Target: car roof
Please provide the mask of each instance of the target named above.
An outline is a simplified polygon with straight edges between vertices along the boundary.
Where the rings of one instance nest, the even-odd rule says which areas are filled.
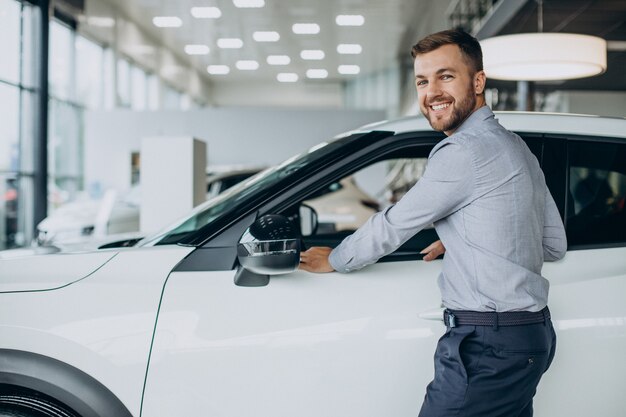
[[[593,116],[589,115],[557,113],[523,112],[495,111],[496,117],[504,127],[512,131],[525,132],[603,136],[626,138],[626,118]],[[391,131],[397,134],[407,132],[432,130],[425,117],[421,115],[415,115],[394,120],[390,120],[369,124],[348,133],[367,132],[375,130],[386,131]]]

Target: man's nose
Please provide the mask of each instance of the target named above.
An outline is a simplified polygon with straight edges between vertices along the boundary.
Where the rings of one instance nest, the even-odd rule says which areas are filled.
[[[442,95],[442,91],[439,84],[440,83],[434,82],[429,82],[427,86],[426,87],[426,98],[431,98],[438,97]]]

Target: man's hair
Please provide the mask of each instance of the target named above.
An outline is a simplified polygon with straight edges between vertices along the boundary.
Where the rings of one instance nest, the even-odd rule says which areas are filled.
[[[411,54],[414,59],[419,55],[434,51],[442,46],[452,44],[457,45],[460,49],[464,58],[471,68],[476,72],[483,70],[482,51],[478,40],[466,32],[460,29],[446,30],[429,35],[424,38],[412,47]]]

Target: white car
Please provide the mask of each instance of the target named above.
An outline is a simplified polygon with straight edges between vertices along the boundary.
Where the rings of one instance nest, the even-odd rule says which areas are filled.
[[[122,243],[127,241],[135,243],[146,235],[140,232],[141,187],[135,184],[126,195],[118,197],[114,191],[109,189],[101,199],[92,199],[85,195],[78,199],[67,203],[59,207],[49,216],[37,225],[37,246],[50,246],[52,251],[56,248],[60,251],[68,251],[94,249],[106,244]],[[216,166],[207,171],[207,187],[206,200],[214,197],[225,190],[259,172],[264,168],[260,166]],[[27,248],[12,251],[6,254],[0,253],[0,258],[17,255],[27,250]]]
[[[409,118],[366,127],[318,146],[223,193],[161,233],[132,247],[77,254],[55,254],[0,261],[0,415],[39,416],[155,416],[398,417],[416,415],[433,372],[433,355],[437,339],[444,333],[440,295],[436,283],[441,261],[424,263],[418,252],[437,238],[434,229],[423,230],[396,252],[359,271],[348,274],[313,274],[298,270],[298,221],[304,234],[302,244],[336,246],[348,231],[318,234],[315,210],[302,204],[327,186],[382,162],[409,158],[423,160],[442,135],[431,130],[424,118]],[[497,113],[501,123],[524,138],[544,169],[549,187],[566,223],[569,247],[564,260],[544,264],[543,273],[551,282],[550,306],[558,338],[557,355],[535,396],[535,416],[580,416],[611,417],[623,415],[626,408],[626,301],[626,120],[568,115],[517,113]],[[249,239],[264,234],[272,241],[263,243]]]

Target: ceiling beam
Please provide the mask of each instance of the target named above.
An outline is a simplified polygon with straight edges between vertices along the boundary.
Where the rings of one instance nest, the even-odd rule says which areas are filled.
[[[495,36],[504,28],[525,4],[533,0],[500,0],[472,29],[472,33],[476,38],[480,40]]]

